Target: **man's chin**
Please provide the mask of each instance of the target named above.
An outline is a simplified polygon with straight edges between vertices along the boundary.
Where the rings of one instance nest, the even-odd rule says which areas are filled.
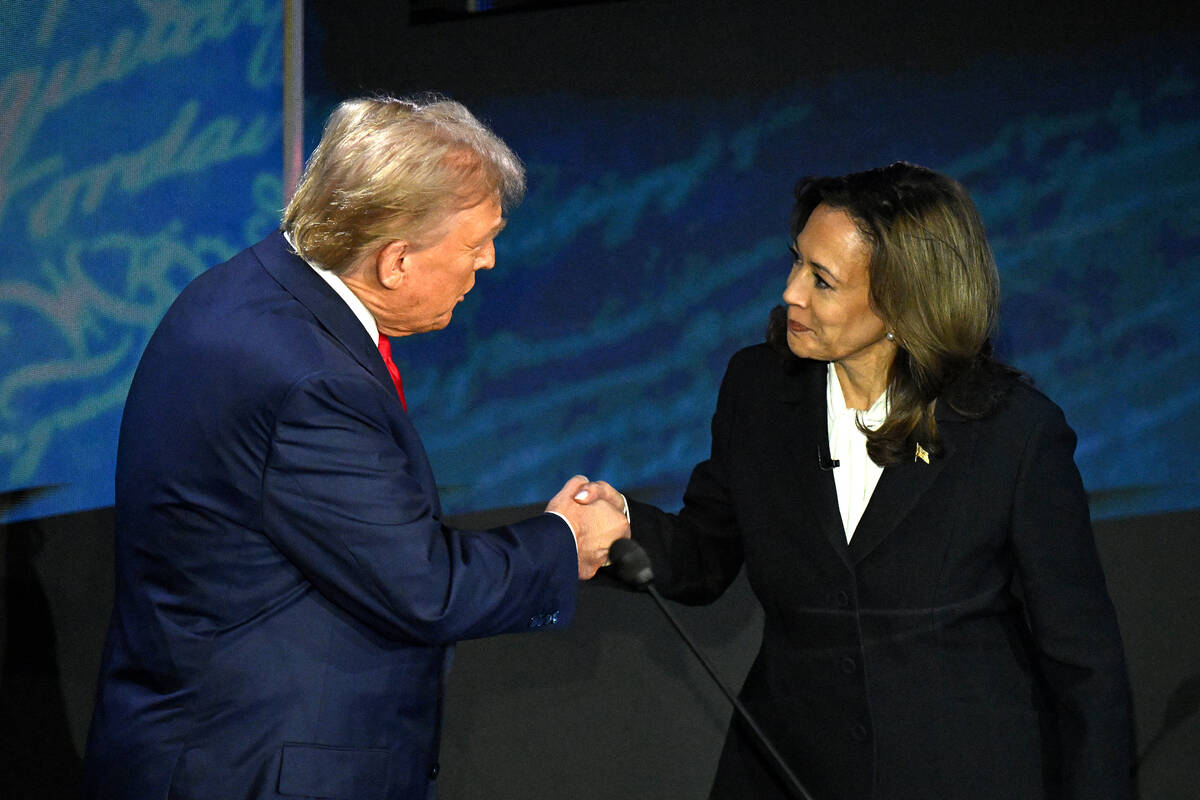
[[[442,330],[448,326],[452,318],[453,312],[451,310],[445,312],[443,315],[434,320],[426,330],[431,331]]]

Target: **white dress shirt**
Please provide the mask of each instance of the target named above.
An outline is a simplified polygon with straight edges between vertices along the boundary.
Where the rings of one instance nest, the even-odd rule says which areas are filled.
[[[866,447],[866,435],[858,428],[857,421],[861,418],[867,429],[876,430],[886,417],[888,404],[888,391],[880,395],[866,411],[847,408],[835,365],[828,363],[827,381],[827,422],[831,458],[839,463],[833,472],[840,512],[847,540],[850,541],[884,469],[869,458]]]
[[[297,253],[303,259],[344,301],[369,334],[372,342],[378,343],[379,332],[377,324],[372,315],[363,302],[353,293],[342,279],[334,272],[308,261]],[[285,239],[296,253],[296,248],[289,234],[284,232]]]

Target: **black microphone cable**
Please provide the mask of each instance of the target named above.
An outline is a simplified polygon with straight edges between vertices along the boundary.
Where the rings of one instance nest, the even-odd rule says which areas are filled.
[[[631,539],[619,539],[612,544],[608,555],[620,580],[649,594],[714,681],[733,705],[736,711],[753,733],[759,744],[767,753],[793,797],[802,800],[814,800],[741,702],[718,675],[712,666],[675,617],[653,584],[653,571],[648,556],[642,546]]]

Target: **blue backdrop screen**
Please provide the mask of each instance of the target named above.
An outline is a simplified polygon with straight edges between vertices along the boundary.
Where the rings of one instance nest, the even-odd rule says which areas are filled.
[[[497,243],[499,265],[480,279],[445,331],[395,341],[411,409],[434,463],[448,512],[464,512],[543,501],[574,472],[585,472],[674,508],[692,465],[707,455],[709,421],[724,364],[736,349],[759,341],[788,269],[787,222],[793,185],[801,175],[842,173],[905,158],[948,172],[970,188],[986,221],[1001,270],[1004,300],[998,351],[1061,405],[1080,436],[1077,458],[1098,517],[1195,507],[1199,486],[1193,456],[1200,448],[1200,367],[1195,322],[1200,194],[1200,55],[1162,50],[1149,40],[1072,56],[985,56],[951,74],[872,68],[738,97],[601,97],[562,93],[498,97],[474,106],[528,163],[531,190]],[[9,520],[110,505],[116,436],[124,394],[145,342],[167,305],[191,277],[261,237],[277,223],[280,203],[280,8],[273,2],[18,2],[0,30],[0,488],[10,499]],[[310,103],[309,138],[314,141],[331,101]]]
[[[997,350],[1063,407],[1079,435],[1077,458],[1097,517],[1195,507],[1200,490],[1194,456],[1200,443],[1200,367],[1194,310],[1200,302],[1196,241],[1200,225],[1200,101],[1198,61],[1146,42],[1075,58],[992,56],[952,75],[879,70],[847,74],[761,96],[732,99],[601,99],[563,94],[491,101],[478,109],[528,162],[531,191],[498,241],[498,268],[482,278],[445,332],[400,342],[413,406],[452,508],[479,508],[540,499],[577,469],[676,508],[690,467],[709,452],[709,422],[725,362],[736,349],[762,340],[767,312],[779,299],[789,266],[787,222],[793,185],[802,175],[842,173],[905,159],[948,172],[968,186],[981,210],[1000,266],[1004,298]]]
[[[8,518],[40,516],[112,504],[117,429],[130,378],[149,335],[182,286],[203,269],[228,257],[277,225],[280,202],[281,13],[278,1],[244,0],[209,2],[22,0],[6,4],[0,24],[0,447],[0,491],[7,492]]]

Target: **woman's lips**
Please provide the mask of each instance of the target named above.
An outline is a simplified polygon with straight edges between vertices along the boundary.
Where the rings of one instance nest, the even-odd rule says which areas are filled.
[[[810,329],[799,322],[788,319],[788,327],[791,332],[799,334],[800,333],[808,332]]]

